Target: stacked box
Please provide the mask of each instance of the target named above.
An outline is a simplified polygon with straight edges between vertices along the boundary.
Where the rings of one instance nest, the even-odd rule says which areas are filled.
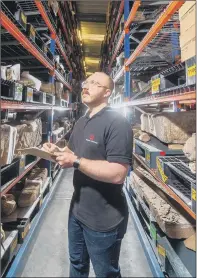
[[[180,38],[181,54],[181,58],[182,62],[183,62],[191,58],[196,55],[195,47],[196,35],[195,21],[196,7],[196,2],[194,1],[186,1],[179,11],[180,29]]]

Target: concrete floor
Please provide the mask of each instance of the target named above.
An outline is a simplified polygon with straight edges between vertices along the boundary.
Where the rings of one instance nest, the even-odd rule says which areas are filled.
[[[69,273],[69,266],[67,225],[68,213],[73,190],[72,181],[73,171],[69,169],[63,172],[56,190],[47,208],[38,232],[34,242],[34,245],[28,258],[26,264],[22,273],[22,277],[68,277]],[[131,218],[130,217],[127,232],[123,240],[120,261],[122,277],[152,277],[152,275],[143,250],[140,243]],[[91,267],[90,277],[95,277],[93,270]]]

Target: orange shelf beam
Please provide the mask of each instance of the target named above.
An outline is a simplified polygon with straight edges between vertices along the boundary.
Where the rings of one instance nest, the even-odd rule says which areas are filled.
[[[53,26],[50,21],[48,16],[42,3],[40,0],[35,0],[35,3],[42,17],[50,31],[53,36],[55,36],[57,45],[68,66],[71,71],[72,71],[72,68],[67,56],[66,55],[62,45],[58,37],[57,36],[56,32]]]
[[[7,187],[1,191],[1,196],[3,196],[5,194],[15,185],[31,170],[40,160],[40,158],[39,158],[29,166],[21,175],[17,177],[11,182],[9,182],[11,183],[7,185]]]
[[[45,110],[52,109],[52,104],[51,106],[47,105],[43,105],[38,103],[35,104],[31,103],[20,102],[14,101],[10,101],[1,99],[0,104],[1,109],[6,109],[23,110]]]
[[[177,196],[172,189],[168,188],[170,187],[164,183],[159,179],[154,170],[149,168],[144,162],[144,161],[141,160],[139,156],[133,153],[133,154],[140,163],[145,167],[147,171],[151,173],[156,180],[160,183],[162,187],[166,189],[169,195],[180,204],[183,209],[194,219],[196,219],[196,215],[195,214],[184,202],[184,201]]]
[[[134,52],[129,58],[125,64],[127,66],[131,65],[135,60],[141,53],[145,48],[157,34],[168,21],[176,11],[178,11],[184,3],[186,1],[171,1],[170,3],[150,30],[138,46]]]
[[[53,65],[48,62],[45,58],[32,44],[23,34],[8,17],[1,11],[0,15],[0,21],[2,26],[18,41],[19,41],[22,46],[28,51],[38,60],[47,68],[52,71],[53,71]]]
[[[181,101],[192,100],[196,99],[196,92],[194,91],[190,91],[192,92],[188,92],[176,95],[169,96],[155,97],[154,96],[149,98],[143,98],[145,99],[131,101],[131,105],[141,105],[152,104],[168,102]]]
[[[196,92],[194,91],[189,91],[191,92],[179,93],[181,94],[176,94],[169,96],[154,96],[154,95],[144,98],[123,103],[119,105],[117,105],[118,107],[135,106],[145,105],[161,103],[168,103],[176,101],[182,101],[182,103],[184,103],[188,101],[192,101],[196,99]]]
[[[51,23],[43,5],[40,0],[35,0],[35,3],[42,17],[45,22],[51,33],[52,34],[56,34],[56,32],[52,24]]]
[[[125,34],[125,29],[128,29],[130,26],[135,17],[137,11],[141,4],[141,1],[135,1],[132,8],[128,18],[125,24],[124,29],[124,30],[121,35],[116,48],[112,57],[111,61],[109,65],[109,69],[110,69],[113,62],[117,55],[117,54],[121,47],[124,40]]]

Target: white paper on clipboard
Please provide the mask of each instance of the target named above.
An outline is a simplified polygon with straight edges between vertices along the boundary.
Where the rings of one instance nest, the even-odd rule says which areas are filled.
[[[37,157],[39,157],[46,160],[53,162],[57,163],[56,162],[53,158],[52,159],[53,155],[51,153],[47,152],[42,149],[41,149],[34,147],[30,147],[32,148],[28,148],[17,150],[21,152],[21,154],[25,154],[30,155]]]

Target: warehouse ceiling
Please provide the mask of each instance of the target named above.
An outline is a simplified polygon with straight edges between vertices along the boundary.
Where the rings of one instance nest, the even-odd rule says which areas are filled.
[[[106,16],[108,8],[109,0],[91,1],[85,1],[81,0],[76,2],[77,6],[77,16],[80,23],[79,37],[81,37],[84,55],[84,65],[86,70],[86,74],[89,75],[94,72],[99,70],[99,67],[101,59],[100,55],[102,42],[106,33]]]

